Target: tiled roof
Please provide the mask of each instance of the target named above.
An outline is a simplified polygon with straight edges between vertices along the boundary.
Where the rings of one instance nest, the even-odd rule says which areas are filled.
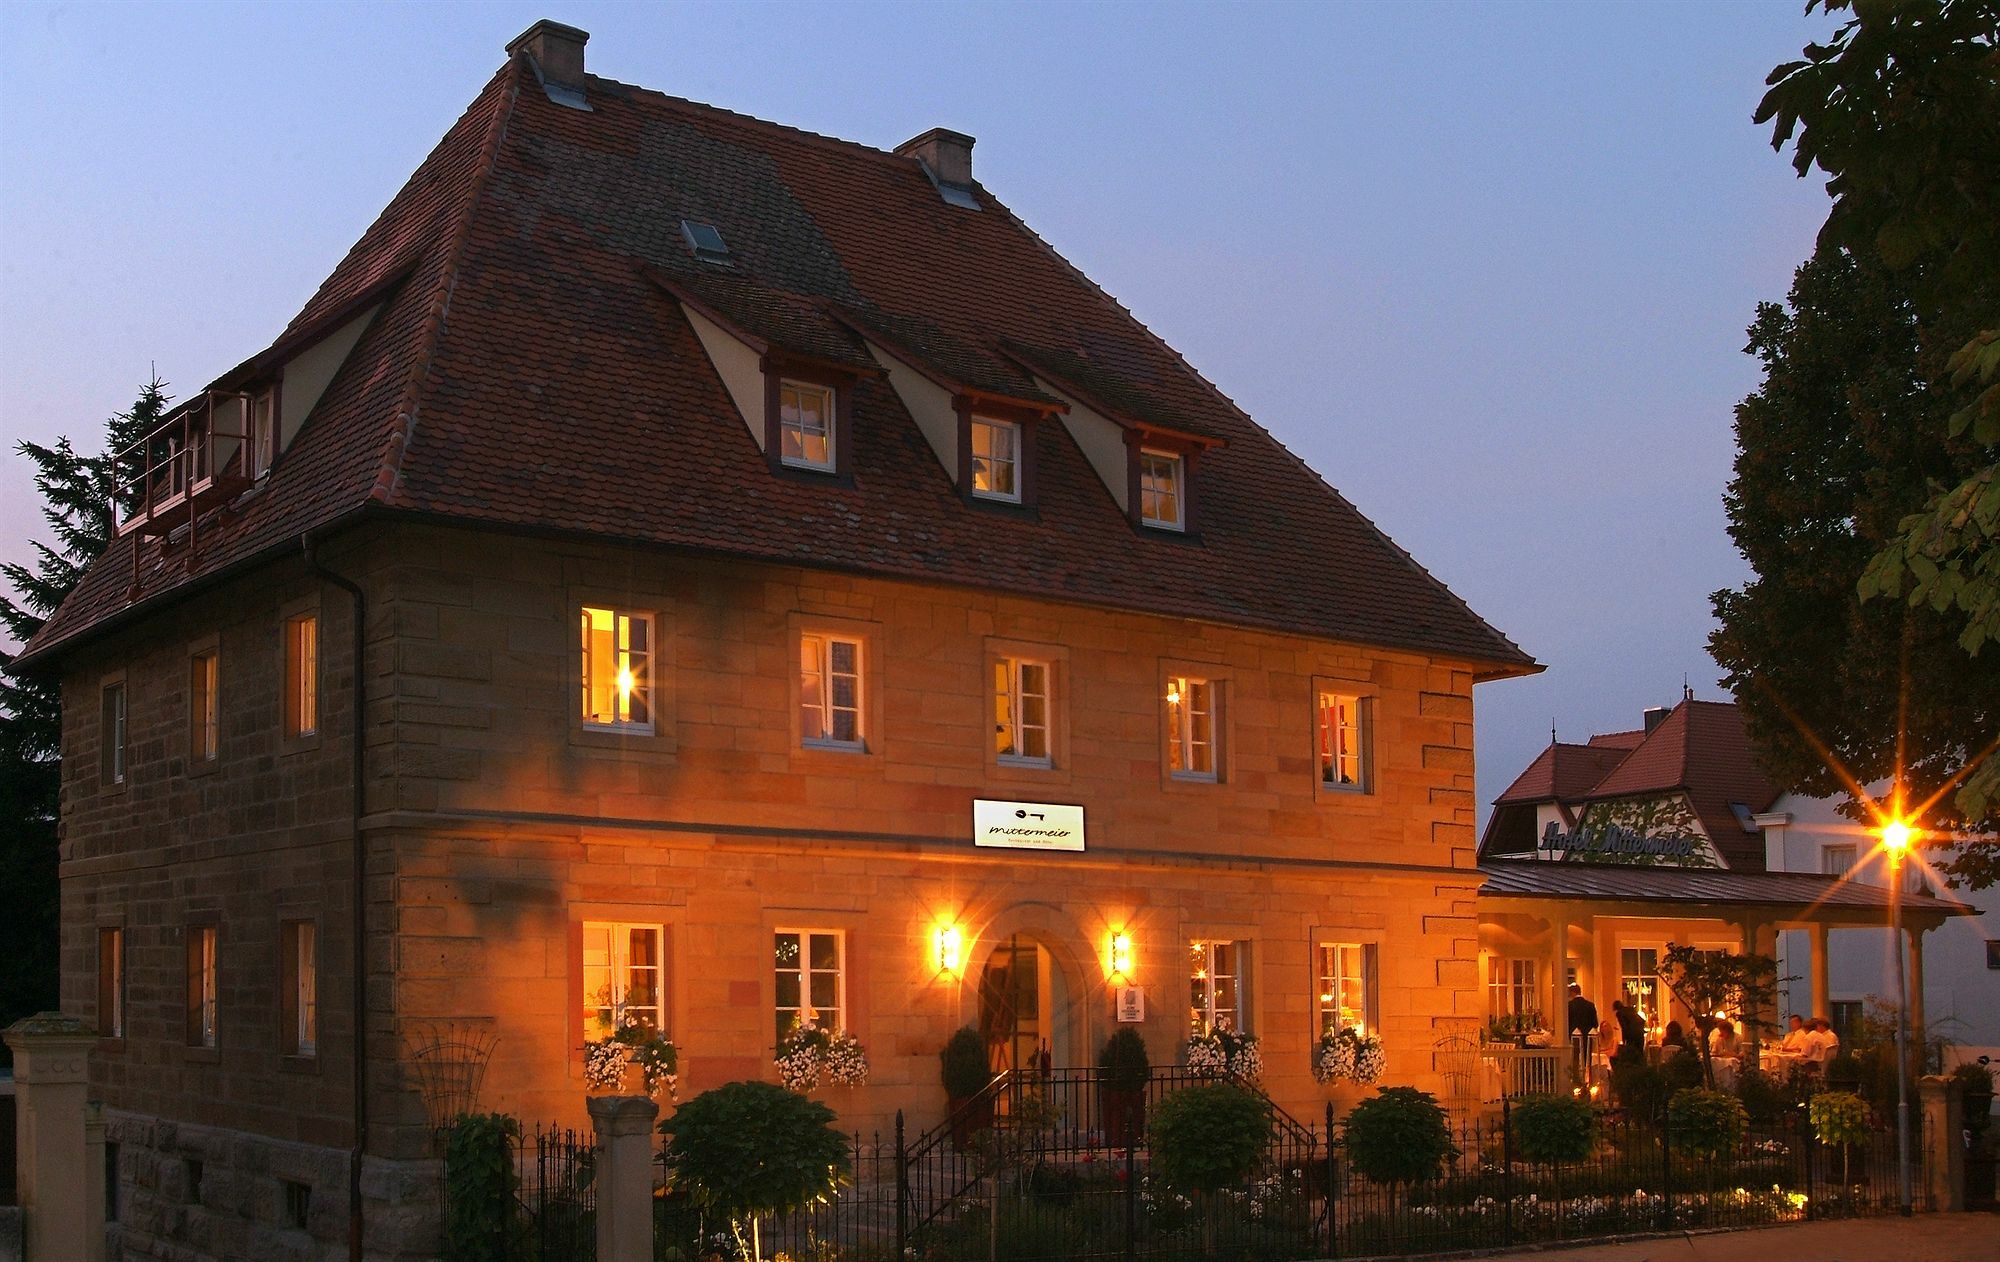
[[[494,528],[580,533],[643,544],[987,588],[1402,648],[1470,663],[1483,677],[1536,669],[1532,659],[1476,615],[1165,345],[980,188],[980,211],[947,206],[916,161],[593,77],[586,112],[552,103],[528,67],[512,62],[497,75],[288,328],[309,331],[394,279],[387,301],[261,489],[203,524],[196,558],[129,535],[113,544],[26,650],[31,660],[185,587],[250,563],[365,511],[390,510]],[[656,277],[680,283],[780,339],[835,352],[834,329],[814,313],[831,309],[933,335],[921,351],[1026,380],[995,354],[1002,345],[1087,373],[1084,385],[1141,419],[1226,441],[1200,464],[1201,539],[1167,538],[1131,527],[1062,424],[1035,426],[1038,512],[1011,518],[967,511],[889,382],[867,377],[854,388],[851,483],[839,485],[772,477],[681,308]],[[678,232],[683,217],[716,225],[738,270],[726,275],[692,259]]]
[[[1586,745],[1552,744],[1495,801],[1496,806],[1548,801],[1575,807],[1598,801],[1685,792],[1707,836],[1731,868],[1758,871],[1765,865],[1761,832],[1745,829],[1733,806],[1740,805],[1752,814],[1767,810],[1778,791],[1763,771],[1761,755],[1746,733],[1738,707],[1732,702],[1699,701],[1687,697],[1652,729],[1594,735]],[[1509,827],[1504,837],[1495,829],[1496,812],[1482,841],[1482,854],[1516,850],[1521,839],[1517,827]]]
[[[1817,873],[1773,873],[1659,866],[1596,864],[1556,861],[1486,859],[1479,864],[1482,896],[1654,902],[1688,904],[1754,904],[1793,908],[1822,907],[1880,912],[1886,909],[1885,888]],[[1908,911],[1979,916],[1979,909],[1947,897],[1910,893],[1903,900]]]

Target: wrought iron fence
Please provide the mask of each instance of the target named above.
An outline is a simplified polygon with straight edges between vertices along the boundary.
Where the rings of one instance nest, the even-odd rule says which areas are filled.
[[[1681,1153],[1659,1126],[1613,1111],[1605,1114],[1597,1146],[1586,1161],[1554,1168],[1525,1161],[1515,1147],[1510,1109],[1460,1119],[1453,1128],[1459,1154],[1440,1178],[1409,1185],[1376,1183],[1357,1171],[1336,1142],[1332,1108],[1316,1121],[1276,1126],[1259,1170],[1240,1186],[1194,1191],[1160,1186],[1142,1132],[1118,1128],[1129,1144],[1108,1145],[1104,1094],[1080,1074],[1057,1073],[1045,1079],[993,1085],[992,1120],[922,1134],[850,1137],[852,1177],[826,1204],[744,1225],[705,1219],[669,1188],[659,1203],[658,1238],[661,1258],[746,1257],[753,1230],[763,1253],[828,1262],[1054,1262],[1058,1259],[1304,1259],[1483,1248],[1699,1227],[1724,1227],[1894,1212],[1899,1200],[1895,1134],[1882,1128],[1847,1149],[1819,1144],[1796,1109],[1752,1128],[1734,1151],[1713,1159]],[[1148,1101],[1201,1080],[1171,1073],[1148,1089]]]
[[[506,1158],[495,1176],[473,1175],[475,1186],[462,1193],[470,1198],[454,1215],[451,1200],[456,1185],[448,1154],[441,1209],[446,1237],[443,1255],[449,1259],[504,1259],[508,1262],[593,1262],[596,1256],[596,1153],[591,1136],[567,1127],[537,1125],[493,1132],[495,1143],[505,1146]],[[495,1204],[509,1207],[506,1213],[490,1212]],[[511,1177],[511,1187],[493,1180]]]

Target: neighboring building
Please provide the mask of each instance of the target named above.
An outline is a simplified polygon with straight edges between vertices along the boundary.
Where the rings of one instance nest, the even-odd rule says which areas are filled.
[[[1676,707],[1646,710],[1643,727],[1550,746],[1497,798],[1482,838],[1481,945],[1489,1017],[1548,1008],[1564,980],[1579,980],[1603,1008],[1620,995],[1639,1006],[1655,1029],[1684,1014],[1650,976],[1667,941],[1739,949],[1749,945],[1780,958],[1780,1011],[1858,1022],[1865,997],[1894,995],[1885,919],[1886,861],[1874,853],[1875,837],[1835,812],[1833,803],[1777,793],[1733,702],[1696,701],[1689,694]],[[1967,1057],[1990,1050],[2000,1012],[2000,972],[1987,972],[1996,930],[1978,914],[2000,908],[1994,893],[1968,898],[1913,878],[1906,902],[1915,1019],[1936,1022]],[[1569,946],[1558,978],[1551,924],[1559,926]]]
[[[736,1078],[774,1079],[773,1040],[802,1013],[858,1034],[874,1068],[868,1086],[826,1092],[847,1126],[932,1125],[944,1111],[936,1052],[956,1026],[982,1027],[997,1068],[1047,1047],[1058,1065],[1089,1065],[1137,987],[1154,1058],[1172,1060],[1192,1027],[1228,1022],[1261,1035],[1270,1093],[1295,1111],[1319,1107],[1308,1055],[1323,1026],[1358,1023],[1385,1038],[1389,1081],[1436,1085],[1435,1041],[1477,1017],[1472,687],[1538,669],[1132,317],[1027,229],[971,173],[971,138],[936,130],[886,154],[584,74],[584,33],[541,22],[279,339],[178,408],[144,445],[115,542],[26,650],[22,665],[61,673],[64,700],[63,1005],[103,1033],[92,1071],[118,1157],[123,1246],[132,1256],[246,1258],[340,1239],[359,1216],[370,1256],[420,1254],[436,1243],[431,1130],[440,1032],[492,1047],[478,1107],[580,1122],[583,1048],[615,1014],[640,1017],[679,1043],[684,1095]]]

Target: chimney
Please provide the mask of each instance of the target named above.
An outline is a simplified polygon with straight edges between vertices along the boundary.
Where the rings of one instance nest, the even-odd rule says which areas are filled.
[[[1648,707],[1643,713],[1644,732],[1650,734],[1667,718],[1671,711],[1669,707]]]
[[[972,193],[972,173],[971,154],[975,141],[973,137],[943,128],[934,128],[906,142],[895,150],[897,154],[916,158],[922,163],[926,173],[948,203],[977,210],[978,204]]]
[[[585,87],[584,48],[589,36],[586,31],[544,19],[536,22],[507,45],[506,50],[510,57],[525,51],[549,95],[560,103],[582,106],[582,94]]]

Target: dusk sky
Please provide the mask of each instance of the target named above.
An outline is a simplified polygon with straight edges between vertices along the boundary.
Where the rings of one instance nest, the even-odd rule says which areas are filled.
[[[104,416],[127,407],[153,366],[183,396],[268,344],[502,62],[504,43],[541,16],[587,28],[593,72],[885,149],[940,124],[975,135],[978,178],[1548,671],[1478,690],[1479,793],[1483,807],[1559,728],[1566,738],[1638,724],[1641,708],[1678,699],[1684,675],[1700,696],[1717,697],[1708,594],[1745,573],[1723,527],[1733,405],[1758,379],[1742,333],[1759,300],[1781,298],[1825,214],[1819,180],[1800,181],[1750,120],[1768,71],[1834,26],[1796,0],[1768,4],[968,5],[595,4],[103,5],[14,1],[0,9],[9,69],[0,98],[0,435],[97,443]],[[0,461],[0,556],[23,559],[40,526],[27,463]]]

